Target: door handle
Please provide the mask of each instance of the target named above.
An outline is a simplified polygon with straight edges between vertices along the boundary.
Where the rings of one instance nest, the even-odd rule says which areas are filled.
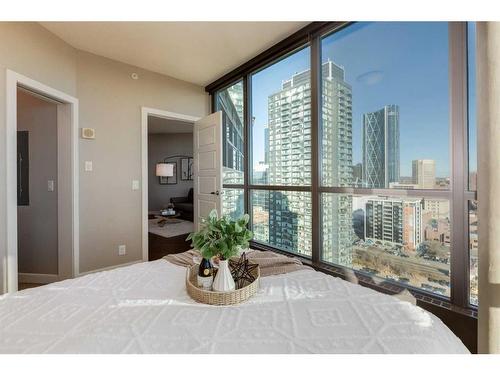
[[[218,190],[214,192],[212,192],[209,194],[216,195],[218,196],[220,194]]]

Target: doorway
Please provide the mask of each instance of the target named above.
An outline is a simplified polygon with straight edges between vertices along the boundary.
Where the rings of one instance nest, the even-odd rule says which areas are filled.
[[[192,157],[193,200],[192,210],[194,230],[199,229],[201,221],[215,208],[220,214],[222,210],[222,193],[223,189],[222,178],[223,173],[222,150],[223,119],[220,111],[201,118],[165,111],[144,107],[143,106],[141,124],[142,194],[142,249],[144,262],[149,260],[149,204],[148,200],[150,172],[148,162],[148,117],[154,117],[177,121],[192,126]],[[158,167],[163,170],[156,175],[156,165],[154,178],[173,176],[171,168],[164,165]],[[169,161],[165,159],[161,162],[155,164],[165,164]],[[177,213],[174,202],[173,210]],[[175,174],[179,179],[179,171]]]
[[[4,292],[17,292],[20,282],[22,287],[49,283],[78,275],[78,156],[77,152],[78,140],[78,99],[7,69],[6,113],[7,117],[6,160],[7,168],[6,188],[7,192],[7,255],[3,265],[6,277],[3,281],[0,289]]]
[[[18,86],[17,91],[17,190],[18,262],[18,289],[20,290],[49,283],[58,279],[58,234],[57,149],[57,102],[41,96],[31,91]]]
[[[194,189],[193,170],[193,127],[198,118],[186,115],[144,107],[142,111],[142,215],[143,222],[142,235],[143,261],[158,259],[169,253],[185,251],[190,247],[185,239],[193,229],[193,221],[194,203],[192,198]]]
[[[193,194],[194,189],[193,176],[193,123],[149,115],[148,120],[148,254],[149,260],[156,260],[168,254],[181,252],[189,249],[190,245],[186,241],[187,236],[193,231],[193,213],[194,209]]]

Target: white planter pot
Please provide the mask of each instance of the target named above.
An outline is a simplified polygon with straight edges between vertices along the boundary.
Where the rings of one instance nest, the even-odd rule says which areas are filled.
[[[219,292],[225,292],[235,290],[235,284],[230,271],[228,263],[228,260],[220,260],[219,263],[219,267],[212,286],[213,290]]]

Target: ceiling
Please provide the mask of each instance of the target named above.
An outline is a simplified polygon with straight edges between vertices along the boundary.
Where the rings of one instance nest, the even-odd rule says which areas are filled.
[[[177,133],[193,133],[193,123],[191,123],[151,116],[148,116],[148,134],[154,134]]]
[[[308,22],[41,22],[41,25],[75,48],[199,85],[205,86],[308,24]]]

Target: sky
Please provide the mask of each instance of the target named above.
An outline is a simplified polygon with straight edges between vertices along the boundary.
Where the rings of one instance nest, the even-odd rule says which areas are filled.
[[[450,176],[449,126],[448,33],[448,24],[444,22],[379,22],[375,23],[357,23],[323,39],[322,48],[322,61],[330,60],[345,68],[345,81],[352,86],[353,128],[353,163],[362,162],[362,118],[364,113],[376,111],[389,104],[399,104],[400,116],[400,160],[401,176],[411,176],[411,161],[415,159],[432,159],[436,161],[436,175],[440,177]],[[280,90],[282,81],[288,79],[295,73],[310,69],[309,62],[310,49],[307,47],[257,73],[252,76],[252,113],[255,118],[253,145],[254,165],[264,158],[264,124],[268,123],[267,110],[267,100],[270,95]],[[471,126],[471,145],[475,140],[475,126]],[[475,112],[475,106],[471,106],[471,115]],[[470,92],[472,98],[476,93]]]

